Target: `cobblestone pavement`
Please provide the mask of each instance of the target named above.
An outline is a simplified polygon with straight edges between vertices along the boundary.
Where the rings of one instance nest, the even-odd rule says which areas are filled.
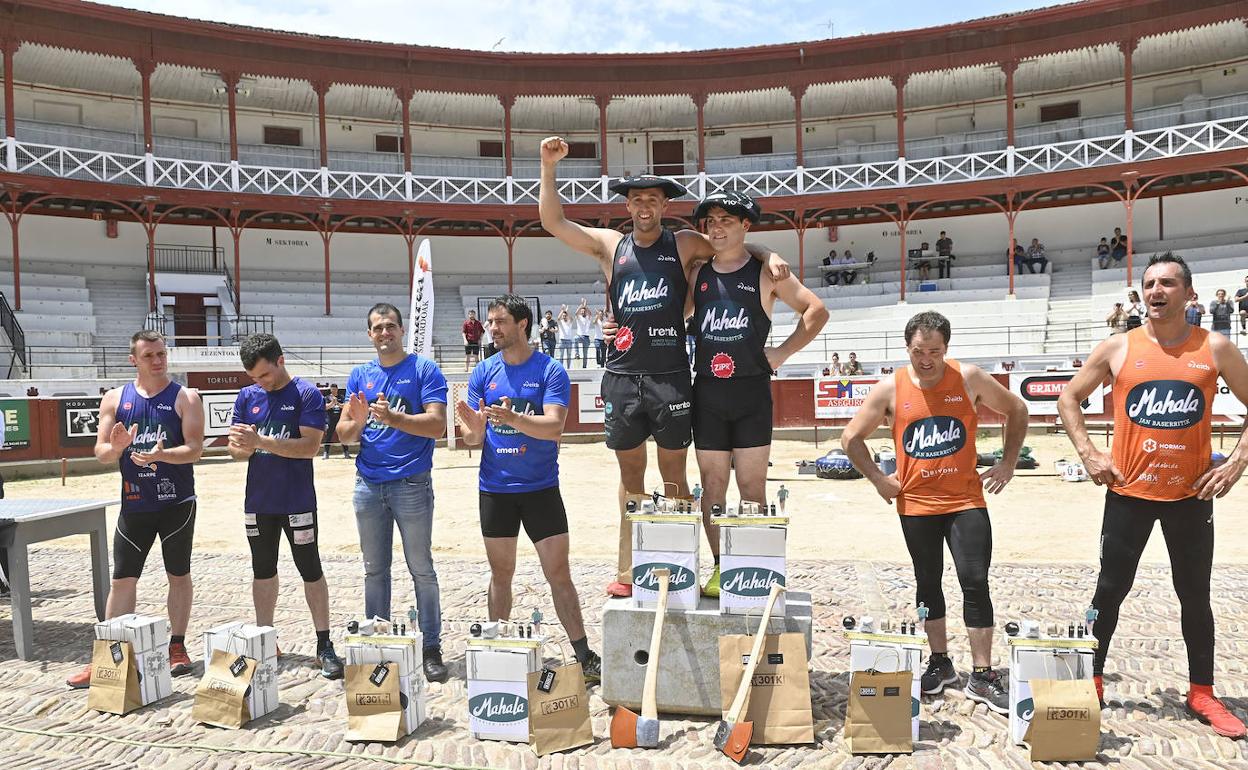
[[[429,721],[396,745],[344,743],[346,716],[341,683],[322,680],[313,666],[314,639],[296,572],[284,556],[277,621],[284,655],[280,664],[280,709],[239,731],[228,731],[195,724],[190,717],[197,675],[175,679],[173,697],[121,717],[88,711],[86,691],[68,691],[63,678],[90,659],[91,610],[86,551],[40,547],[32,555],[36,661],[15,660],[8,603],[0,603],[0,755],[3,768],[366,768],[427,763],[504,768],[572,770],[733,767],[711,746],[712,720],[664,718],[660,750],[612,750],[607,738],[610,710],[591,689],[591,713],[596,743],[583,749],[538,759],[527,746],[472,740],[467,729],[463,654],[467,623],[485,615],[485,573],[478,562],[444,559],[439,563],[446,634],[444,646],[453,677],[447,684],[430,686]],[[813,593],[816,617],[811,681],[817,743],[812,746],[754,748],[746,763],[760,767],[1022,768],[1029,766],[1025,750],[1008,743],[1005,720],[963,698],[959,689],[924,701],[920,740],[910,757],[854,757],[847,754],[841,735],[847,697],[847,647],[838,632],[843,614],[863,614],[899,618],[911,603],[912,577],[908,564],[801,560],[792,564],[790,585]],[[1165,566],[1144,566],[1125,607],[1110,659],[1100,752],[1101,763],[1123,769],[1248,768],[1248,743],[1220,739],[1185,713],[1186,666],[1177,605]],[[999,623],[1022,616],[1065,625],[1087,606],[1096,572],[1088,566],[994,564],[992,577]],[[1248,719],[1248,610],[1245,603],[1248,568],[1216,568],[1213,595],[1218,627],[1218,689],[1237,716]],[[189,646],[193,659],[200,655],[199,632],[213,624],[252,617],[249,560],[244,554],[202,554],[194,560],[196,599]],[[335,623],[341,625],[362,602],[362,571],[358,558],[326,557]],[[516,576],[516,618],[539,606],[551,618],[548,595],[534,560],[524,560]],[[140,587],[140,612],[163,615],[163,575],[147,575]],[[950,613],[951,654],[964,672],[970,661],[960,621]],[[607,571],[598,564],[573,562],[577,585],[598,587]],[[595,590],[584,599],[591,644],[597,649],[601,603]],[[412,589],[396,574],[396,608],[405,608]],[[945,580],[951,608],[961,604],[951,567]],[[1004,643],[997,643],[996,658],[1000,666],[1006,655]]]

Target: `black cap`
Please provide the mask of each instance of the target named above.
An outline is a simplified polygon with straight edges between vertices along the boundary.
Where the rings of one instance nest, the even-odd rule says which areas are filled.
[[[697,223],[707,216],[710,209],[714,207],[722,208],[730,214],[747,219],[752,223],[757,224],[761,217],[761,208],[753,198],[745,194],[733,191],[714,193],[708,196],[698,204],[693,214],[693,221]]]
[[[660,188],[669,199],[679,198],[687,194],[687,189],[673,180],[653,175],[644,174],[636,176],[622,177],[609,185],[609,190],[615,194],[627,197],[629,190],[640,189]]]

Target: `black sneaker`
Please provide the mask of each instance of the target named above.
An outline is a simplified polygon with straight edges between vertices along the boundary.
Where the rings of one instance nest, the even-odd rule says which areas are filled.
[[[985,704],[989,709],[999,714],[1005,715],[1009,714],[1009,691],[1004,687],[999,673],[995,671],[990,671],[986,673],[971,673],[964,691],[968,699]]]
[[[341,658],[337,656],[332,645],[327,647],[318,654],[318,658],[321,666],[321,675],[326,678],[332,680],[342,679],[344,675],[344,664]]]
[[[950,658],[946,656],[937,657],[933,656],[929,660],[928,666],[921,678],[921,693],[930,695],[940,693],[946,686],[957,682],[958,676]]]
[[[581,663],[584,678],[587,686],[593,686],[601,683],[601,674],[602,660],[600,656],[591,650],[586,659],[579,662]]]
[[[423,669],[426,679],[431,682],[443,683],[447,681],[448,677],[448,670],[443,661],[440,647],[426,647],[423,651]]]

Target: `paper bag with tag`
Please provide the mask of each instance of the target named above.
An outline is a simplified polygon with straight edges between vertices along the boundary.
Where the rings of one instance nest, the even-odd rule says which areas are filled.
[[[142,706],[139,682],[139,672],[131,645],[128,641],[95,640],[93,645],[92,668],[88,696],[88,707],[95,710],[117,714],[125,714]]]
[[[220,649],[215,649],[196,690],[192,716],[195,721],[224,728],[237,729],[251,719],[246,699],[257,665],[256,660]]]
[[[911,687],[914,673],[908,670],[891,673],[869,670],[851,672],[848,703],[844,731],[850,754],[887,753],[913,753]]]
[[[755,668],[743,719],[754,724],[750,743],[756,745],[812,743],[814,739],[808,660],[804,636],[800,633],[766,634],[760,658]],[[719,638],[721,709],[726,714],[739,687],[753,642],[753,635],[724,635]]]
[[[348,730],[344,738],[349,741],[376,741],[393,742],[404,736],[404,696],[401,692],[398,666],[392,663],[347,665],[345,677],[348,713]]]
[[[575,661],[568,665],[550,666],[528,674],[527,685],[529,704],[529,742],[538,756],[591,744],[593,739],[587,694],[581,665]]]
[[[1034,711],[1024,740],[1030,745],[1031,761],[1081,761],[1095,759],[1100,739],[1100,707],[1094,684],[1090,679],[1035,679],[1030,681]]]

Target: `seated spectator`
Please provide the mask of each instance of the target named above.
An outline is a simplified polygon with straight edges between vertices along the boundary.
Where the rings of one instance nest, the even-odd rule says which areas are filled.
[[[1100,269],[1107,269],[1111,256],[1111,248],[1106,237],[1102,237],[1096,248],[1096,258]]]
[[[919,272],[919,279],[923,281],[929,280],[931,248],[929,242],[922,242],[920,248],[920,256],[915,265]]]
[[[1190,325],[1197,326],[1201,326],[1201,320],[1205,312],[1204,306],[1199,303],[1197,294],[1193,292],[1192,296],[1185,305],[1185,318]]]
[[[822,371],[822,376],[825,377],[830,377],[831,375],[831,371],[829,367],[825,366]]]
[[[947,278],[951,277],[951,262],[956,258],[953,253],[953,240],[949,237],[945,231],[940,231],[940,237],[936,243],[936,253],[939,258],[938,263],[938,277],[943,278]]]
[[[1040,265],[1039,273],[1043,274],[1047,266],[1048,262],[1044,246],[1039,242],[1038,238],[1033,238],[1030,245],[1027,250],[1024,262],[1027,266],[1030,273],[1034,274],[1037,272],[1034,267],[1037,263]]]
[[[835,271],[823,269],[823,282],[825,286],[833,286],[837,285],[838,276]],[[822,261],[822,265],[826,268],[832,266],[837,258],[837,251],[833,248]]]
[[[1015,273],[1021,272],[1025,257],[1025,249],[1015,240],[1012,240],[1012,247],[1007,253],[1007,259],[1012,259],[1014,264],[1014,269]]]
[[[1116,264],[1126,257],[1127,253],[1128,244],[1126,236],[1122,233],[1121,228],[1114,228],[1114,234],[1110,241],[1111,256]]]
[[[1248,276],[1244,277],[1244,286],[1237,289],[1234,298],[1238,306],[1238,313],[1241,323],[1241,331],[1248,331]]]
[[[892,374],[896,371],[893,366],[886,365],[880,368],[880,374]]]
[[[851,285],[857,277],[857,271],[850,269],[843,269],[834,273],[834,284],[837,279],[841,285]],[[833,260],[832,267],[854,265],[854,259],[850,250],[846,250],[842,255]]]
[[[1106,324],[1110,329],[1112,334],[1124,333],[1127,329],[1128,312],[1124,309],[1122,302],[1116,302],[1113,309],[1106,319]]]
[[[1128,316],[1126,327],[1128,330],[1141,326],[1146,316],[1146,309],[1141,301],[1140,296],[1137,291],[1131,290],[1128,294],[1128,298],[1126,311]]]
[[[1228,300],[1225,289],[1218,289],[1215,294],[1215,301],[1210,304],[1209,311],[1212,321],[1211,326],[1213,331],[1220,333],[1227,337],[1231,337],[1231,319],[1234,312],[1234,305]]]
[[[829,368],[833,376],[843,376],[845,373],[839,358],[839,353],[835,352],[831,356],[831,361],[828,368]]]
[[[34,386],[30,386],[27,391],[26,395],[31,398],[38,397],[39,393],[38,388]]]
[[[856,356],[856,352],[850,352],[847,363],[844,366],[844,374],[847,376],[856,376],[863,375],[864,371]]]

